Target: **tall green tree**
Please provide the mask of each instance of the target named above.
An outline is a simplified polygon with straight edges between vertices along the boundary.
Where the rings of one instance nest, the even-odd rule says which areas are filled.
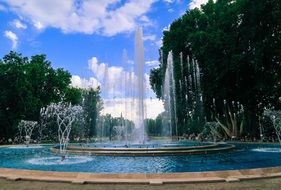
[[[280,1],[276,0],[252,1],[254,0],[217,0],[216,2],[209,0],[206,5],[202,5],[200,9],[196,8],[192,10],[188,10],[183,16],[172,23],[169,29],[163,32],[163,45],[160,50],[162,63],[159,68],[151,71],[150,81],[153,88],[159,97],[162,97],[160,87],[163,83],[168,52],[172,50],[174,54],[174,63],[176,84],[177,114],[180,118],[186,118],[189,111],[186,107],[190,98],[188,90],[184,90],[189,85],[186,79],[189,75],[189,71],[187,57],[197,59],[200,67],[204,107],[207,115],[207,119],[211,120],[213,100],[215,99],[218,114],[223,114],[225,100],[230,108],[233,101],[244,105],[245,122],[243,122],[245,133],[249,133],[255,137],[257,134],[257,119],[262,113],[264,107],[270,105],[280,109],[280,103],[278,100],[281,93],[281,53],[281,8]],[[183,120],[179,123],[186,128],[185,122]],[[181,59],[183,60],[183,66],[180,65]]]
[[[99,87],[96,89],[92,89],[86,90],[82,92],[82,105],[84,112],[85,123],[86,131],[86,137],[90,138],[97,135],[96,128],[97,130],[97,120],[100,115],[100,113],[103,108],[103,103],[100,96],[100,89]]]
[[[29,59],[16,52],[11,52],[4,56],[2,60],[0,60],[0,137],[5,139],[12,138],[16,135],[18,122],[23,119],[26,120],[37,120],[38,122],[39,116],[40,108],[44,107],[52,102],[67,101],[73,101],[75,104],[79,98],[79,93],[69,87],[71,77],[70,73],[62,69],[52,69],[50,61],[47,60],[45,55],[37,55],[33,56]]]

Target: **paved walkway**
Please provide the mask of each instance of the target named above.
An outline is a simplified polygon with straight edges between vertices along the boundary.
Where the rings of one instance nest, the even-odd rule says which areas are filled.
[[[123,189],[132,190],[240,190],[280,190],[281,182],[281,178],[264,179],[250,180],[230,183],[226,182],[208,183],[198,183],[176,184],[153,185],[141,184],[133,184],[135,185],[129,184],[82,184],[84,185],[66,183],[50,182],[26,181],[13,181],[2,179],[0,177],[0,190],[41,190],[39,189],[46,190],[82,190],[80,189],[87,190],[125,190]]]
[[[113,174],[91,173],[67,172],[40,171],[30,170],[11,169],[5,168],[0,168],[0,177],[16,181],[21,180],[25,180],[53,182],[65,182],[82,184],[87,183],[112,183],[116,184],[120,183],[135,184],[148,184],[157,185],[171,183],[182,183],[215,182],[234,182],[246,180],[260,179],[281,177],[281,167],[275,167],[271,168],[265,168],[242,170],[217,171],[213,172],[192,172],[174,173],[152,174]]]

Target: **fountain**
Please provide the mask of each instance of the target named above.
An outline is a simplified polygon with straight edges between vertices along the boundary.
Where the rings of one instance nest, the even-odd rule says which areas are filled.
[[[216,142],[218,137],[222,137],[221,136],[219,132],[219,130],[220,126],[218,122],[206,122],[205,125],[205,130],[206,128],[209,132],[207,133],[211,134],[211,135],[213,139],[214,143]]]
[[[136,82],[137,86],[135,90],[136,90],[136,116],[135,123],[136,131],[135,140],[142,143],[145,143],[146,138],[145,131],[145,125],[144,121],[145,111],[144,100],[145,96],[144,71],[144,62],[145,64],[144,57],[143,36],[143,32],[141,27],[140,27],[136,29],[135,38],[135,66]]]
[[[275,130],[276,135],[280,144],[281,144],[281,111],[274,111],[266,109],[264,112],[264,115],[270,117],[271,120],[274,128]]]
[[[117,140],[119,141],[126,141],[125,145],[120,145],[117,149],[113,143],[101,144],[94,144],[92,148],[90,143],[88,148],[86,147],[68,146],[67,150],[71,152],[85,152],[96,155],[116,155],[123,156],[127,155],[140,156],[166,155],[183,154],[197,154],[215,151],[222,151],[232,149],[232,145],[226,145],[222,146],[217,144],[207,144],[203,146],[186,145],[181,145],[178,147],[177,143],[172,143],[166,144],[162,142],[159,143],[147,142],[144,119],[145,117],[145,106],[144,101],[145,97],[144,66],[144,52],[142,28],[137,28],[135,36],[135,71],[126,73],[125,69],[122,72],[124,81],[121,84],[121,89],[125,89],[121,95],[121,99],[116,99],[116,96],[113,97],[114,102],[121,104],[125,109],[125,115],[126,119],[129,117],[126,112],[130,109],[131,113],[130,115],[135,127],[133,133],[128,140],[128,127],[121,112],[121,122],[112,128],[116,134]],[[167,64],[163,86],[164,99],[166,110],[165,115],[163,135],[172,139],[173,136],[178,136],[178,123],[176,109],[176,87],[174,75],[173,53],[170,50],[167,60]],[[187,60],[187,64],[189,68],[189,80],[192,80],[188,86],[189,90],[193,90],[192,87],[194,87],[196,91],[190,98],[192,101],[192,106],[189,110],[194,109],[194,101],[201,97],[200,84],[200,74],[197,61],[193,59],[190,62],[188,57]],[[103,84],[104,88],[111,86],[106,80],[108,77],[108,70],[105,69]],[[127,53],[124,49],[123,54],[123,64],[125,68],[128,61]],[[132,100],[130,104],[123,100],[127,97],[127,95],[131,96]],[[125,82],[127,78],[130,82]],[[112,148],[113,145],[116,148]],[[128,92],[125,91],[126,88]]]
[[[141,27],[136,29],[135,38],[135,46],[134,69],[129,70],[125,68],[131,67],[128,64],[128,57],[126,49],[123,52],[122,60],[123,66],[120,79],[121,79],[120,84],[116,84],[114,80],[112,85],[110,80],[107,79],[111,77],[108,74],[108,68],[106,65],[105,69],[102,83],[103,95],[106,99],[112,97],[113,106],[115,107],[116,104],[121,104],[122,108],[121,118],[124,116],[123,124],[117,124],[120,125],[125,126],[125,130],[124,135],[126,143],[127,144],[131,141],[130,143],[139,143],[143,144],[146,143],[146,139],[145,125],[144,121],[146,112],[144,103],[145,97],[145,86],[144,67],[145,63],[144,58],[143,35],[143,32]],[[134,130],[132,135],[128,133],[129,126],[127,126],[128,122],[125,120],[129,120],[134,122]],[[116,88],[120,88],[123,93],[115,94]],[[129,136],[133,138],[128,139]],[[129,98],[132,101],[128,101]],[[99,128],[102,129],[102,126]]]
[[[53,103],[43,109],[44,111],[40,112],[50,117],[55,117],[58,127],[59,150],[59,151],[61,155],[61,159],[62,161],[65,159],[67,146],[69,142],[69,137],[71,130],[72,124],[76,121],[78,120],[78,115],[82,114],[83,110],[81,106],[73,106],[70,104],[61,103],[55,104]]]
[[[49,107],[56,115],[59,128],[58,130],[60,142],[60,146],[52,148],[55,151],[60,151],[62,155],[65,155],[66,150],[73,153],[80,152],[84,152],[88,154],[113,156],[111,155],[124,156],[130,155],[135,156],[173,155],[178,154],[182,155],[189,154],[199,154],[217,151],[231,150],[235,146],[229,145],[222,146],[217,144],[203,143],[199,145],[195,143],[180,144],[180,142],[166,144],[162,142],[148,142],[146,137],[144,120],[146,111],[144,102],[145,98],[144,58],[144,52],[142,28],[137,28],[135,36],[135,70],[130,72],[124,71],[128,62],[127,52],[124,49],[123,56],[123,61],[124,69],[122,69],[122,80],[121,84],[110,84],[108,72],[110,70],[105,66],[103,85],[102,89],[110,91],[102,93],[106,97],[107,93],[114,93],[115,85],[119,85],[124,92],[120,94],[113,94],[113,102],[117,104],[121,104],[125,110],[125,120],[122,113],[120,122],[114,124],[114,126],[109,128],[115,132],[118,141],[126,141],[125,145],[119,144],[117,148],[114,141],[110,142],[90,144],[86,147],[76,146],[67,146],[71,129],[71,123],[68,118],[68,110],[71,106],[57,106],[60,108],[53,108],[54,106]],[[178,136],[178,122],[176,110],[176,87],[174,73],[173,53],[170,51],[168,56],[165,74],[165,79],[163,85],[164,100],[166,109],[163,135],[173,140],[173,136]],[[192,107],[196,101],[200,95],[200,74],[198,64],[195,60],[189,61],[188,57],[187,62],[189,69],[189,80],[193,80],[187,85],[190,91],[194,87],[196,91],[189,99],[192,100]],[[102,118],[98,119],[98,130],[97,134],[102,138],[103,124]],[[129,128],[128,120],[129,116],[134,123],[134,130],[131,134],[132,125],[130,123],[130,131]],[[133,99],[128,104],[125,100],[128,96]],[[129,109],[132,114],[126,114]],[[190,107],[190,110],[195,108]],[[121,97],[116,98],[117,95]],[[129,82],[126,82],[128,78]]]
[[[21,120],[18,125],[18,128],[20,132],[20,136],[22,132],[22,129],[24,129],[25,134],[24,139],[25,137],[25,143],[27,147],[29,146],[31,139],[32,134],[35,127],[36,125],[37,127],[38,122],[34,121]]]
[[[217,103],[215,99],[213,99],[213,105],[211,105],[213,119],[217,122],[226,135],[230,138],[234,140],[238,137],[240,137],[243,132],[244,126],[244,122],[245,118],[244,113],[244,107],[240,102],[223,100],[223,108],[222,110],[218,110],[216,105]]]
[[[184,127],[177,128],[179,125],[184,126],[188,128],[196,123],[198,125],[203,125],[204,121],[204,114],[202,93],[201,86],[201,75],[199,65],[196,59],[189,55],[185,55],[181,52],[178,56],[173,54],[171,50],[167,57],[166,66],[163,84],[161,90],[162,91],[165,109],[166,110],[163,115],[163,124],[164,122],[162,133],[165,136],[176,136],[189,131],[184,131]],[[179,58],[179,67],[177,71],[181,76],[182,80],[176,81],[175,77],[174,64],[174,56],[176,57],[175,59]],[[182,110],[178,110],[177,105],[177,97],[181,97],[181,106]],[[164,56],[163,52],[161,52],[161,59],[162,65],[165,65]]]
[[[52,104],[41,110],[41,118],[42,127],[51,120],[56,122],[58,129],[59,146],[52,147],[51,150],[61,155],[57,155],[49,151],[50,147],[44,146],[32,157],[29,152],[21,158],[17,155],[13,157],[13,161],[20,163],[14,168],[37,169],[55,171],[78,172],[117,173],[152,173],[152,172],[163,173],[172,172],[207,171],[258,168],[260,157],[264,156],[259,152],[266,151],[270,153],[265,155],[265,158],[269,160],[266,166],[279,166],[281,153],[280,149],[276,149],[273,145],[265,145],[261,150],[260,145],[248,145],[252,148],[246,148],[237,146],[238,151],[231,151],[236,146],[226,143],[216,143],[220,131],[224,129],[221,125],[224,123],[226,115],[218,115],[214,101],[214,117],[218,117],[217,122],[207,122],[205,126],[208,130],[209,135],[212,135],[214,142],[181,141],[165,143],[162,141],[146,141],[145,126],[144,122],[145,114],[145,110],[144,101],[145,97],[144,76],[144,54],[141,27],[136,31],[135,58],[135,71],[127,72],[123,71],[124,81],[122,84],[122,89],[128,89],[126,96],[125,91],[121,98],[128,98],[128,93],[132,101],[128,102],[115,97],[117,93],[113,95],[113,99],[124,105],[126,111],[121,113],[121,122],[117,121],[114,125],[110,119],[110,130],[114,130],[118,141],[126,140],[126,145],[115,141],[111,142],[91,143],[86,147],[75,144],[69,144],[71,130],[73,124],[77,121],[82,112],[82,107],[64,103]],[[167,129],[164,130],[163,135],[172,137],[178,135],[178,123],[176,109],[176,85],[185,95],[185,118],[183,118],[184,123],[188,125],[188,119],[198,120],[196,113],[199,109],[202,98],[200,83],[200,73],[197,61],[184,56],[182,52],[180,55],[180,71],[186,75],[182,81],[175,81],[174,72],[173,53],[169,51],[165,73],[165,80],[162,87],[166,109],[165,118],[166,116]],[[232,110],[227,109],[223,110],[232,121],[241,121],[238,117],[243,115],[243,107],[240,103],[224,101],[224,106],[229,105]],[[4,161],[0,159],[0,166],[7,167],[12,167],[8,159],[10,155],[14,155],[19,150],[0,149],[0,153],[5,157]],[[280,141],[281,128],[280,115],[270,113],[272,117],[275,130]],[[116,87],[108,85],[108,77],[109,68],[105,65],[105,77],[103,83],[105,89],[109,91],[103,92],[105,97]],[[127,137],[131,130],[128,123],[123,121],[129,118],[134,121],[136,131],[133,139]],[[102,140],[104,128],[105,116],[98,119],[98,128],[102,130],[99,134]],[[233,165],[229,162],[225,161],[221,158],[231,157],[236,161]],[[126,54],[124,52],[124,65],[128,62]],[[238,129],[236,129],[230,133],[236,134]],[[127,144],[127,140],[133,140],[132,143]],[[66,157],[67,152],[72,153]],[[19,158],[24,161],[18,162]],[[238,162],[243,164],[237,166]],[[125,119],[122,119],[124,113]],[[71,168],[67,166],[71,164]]]
[[[122,125],[120,126],[113,126],[113,130],[116,132],[117,140],[120,141],[121,141],[123,136],[126,136],[125,131],[126,133],[126,126]]]
[[[129,110],[128,107],[129,109],[128,105],[129,107],[127,100],[126,102],[126,98],[127,92],[126,94],[126,89],[129,89],[129,85],[127,81],[128,81],[129,77],[127,72],[124,69],[123,74],[123,99],[124,109],[125,119],[128,118],[128,114],[127,114]],[[128,55],[126,50],[124,48],[123,53],[123,68],[127,68],[126,67],[128,64]],[[125,122],[123,122],[125,129],[125,136],[126,146],[128,143],[128,126],[126,121],[124,119],[123,121]],[[122,112],[121,114],[121,120],[122,118]]]
[[[164,96],[165,113],[164,115],[162,133],[165,136],[171,137],[172,140],[173,133],[172,127],[175,126],[175,134],[177,137],[177,121],[176,108],[175,89],[174,69],[173,66],[173,55],[171,50],[168,55],[167,64],[165,75],[163,92]]]

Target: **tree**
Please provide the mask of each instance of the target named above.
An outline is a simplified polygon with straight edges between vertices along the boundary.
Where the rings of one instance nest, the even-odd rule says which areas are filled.
[[[81,103],[82,93],[83,92],[79,89],[70,87],[66,89],[64,98],[62,99],[66,102],[70,102],[72,105],[76,105]]]
[[[163,82],[164,78],[163,74],[166,70],[167,58],[168,52],[172,50],[174,55],[174,72],[176,83],[177,114],[179,118],[187,119],[189,110],[187,105],[190,104],[190,95],[189,91],[193,91],[193,84],[188,91],[189,84],[188,79],[190,71],[188,64],[188,59],[192,58],[196,58],[199,64],[201,80],[201,86],[203,95],[204,109],[208,120],[211,120],[213,99],[214,97],[219,103],[225,100],[230,104],[234,101],[244,106],[244,115],[245,133],[249,133],[253,136],[257,136],[257,118],[261,115],[264,108],[270,104],[280,109],[280,102],[278,102],[281,92],[281,64],[280,66],[281,58],[280,50],[281,44],[281,8],[280,1],[276,0],[255,1],[247,0],[217,0],[216,2],[209,0],[207,4],[201,6],[201,9],[196,8],[192,10],[188,10],[182,17],[176,20],[171,24],[169,30],[163,31],[163,45],[160,50],[160,59],[163,60],[160,65],[159,69],[152,70],[150,77],[151,86],[158,96],[162,98],[159,88]],[[224,105],[221,104],[217,106],[218,113],[223,113]],[[188,127],[186,121],[183,120],[178,123],[185,128],[182,132]],[[194,80],[192,77],[190,81]]]
[[[84,111],[84,115],[86,128],[86,135],[89,139],[90,138],[94,136],[98,134],[96,132],[97,124],[97,120],[103,107],[103,104],[100,95],[100,89],[99,87],[96,89],[92,89],[86,90],[82,92],[82,106]]]
[[[77,90],[71,89],[69,87],[71,74],[63,69],[52,69],[50,61],[47,60],[45,55],[35,55],[30,58],[24,57],[20,54],[15,52],[11,52],[4,56],[2,61],[0,59],[0,137],[5,139],[12,138],[16,135],[18,122],[21,120],[30,120],[39,121],[40,108],[44,107],[52,102],[58,102],[63,100],[67,101],[71,101],[76,103],[80,96]]]

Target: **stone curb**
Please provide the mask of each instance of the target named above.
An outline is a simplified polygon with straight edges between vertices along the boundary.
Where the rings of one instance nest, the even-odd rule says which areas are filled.
[[[87,184],[91,183],[98,184],[141,184],[160,185],[170,183],[195,183],[218,182],[237,182],[247,180],[260,179],[281,177],[281,167],[274,167],[272,168],[264,168],[244,170],[230,170],[226,171],[204,172],[192,172],[178,173],[156,174],[110,174],[67,172],[36,171],[34,170],[22,170],[16,169],[0,168],[0,177],[5,179],[14,181],[21,180],[35,181],[58,182],[64,182],[76,184]]]

